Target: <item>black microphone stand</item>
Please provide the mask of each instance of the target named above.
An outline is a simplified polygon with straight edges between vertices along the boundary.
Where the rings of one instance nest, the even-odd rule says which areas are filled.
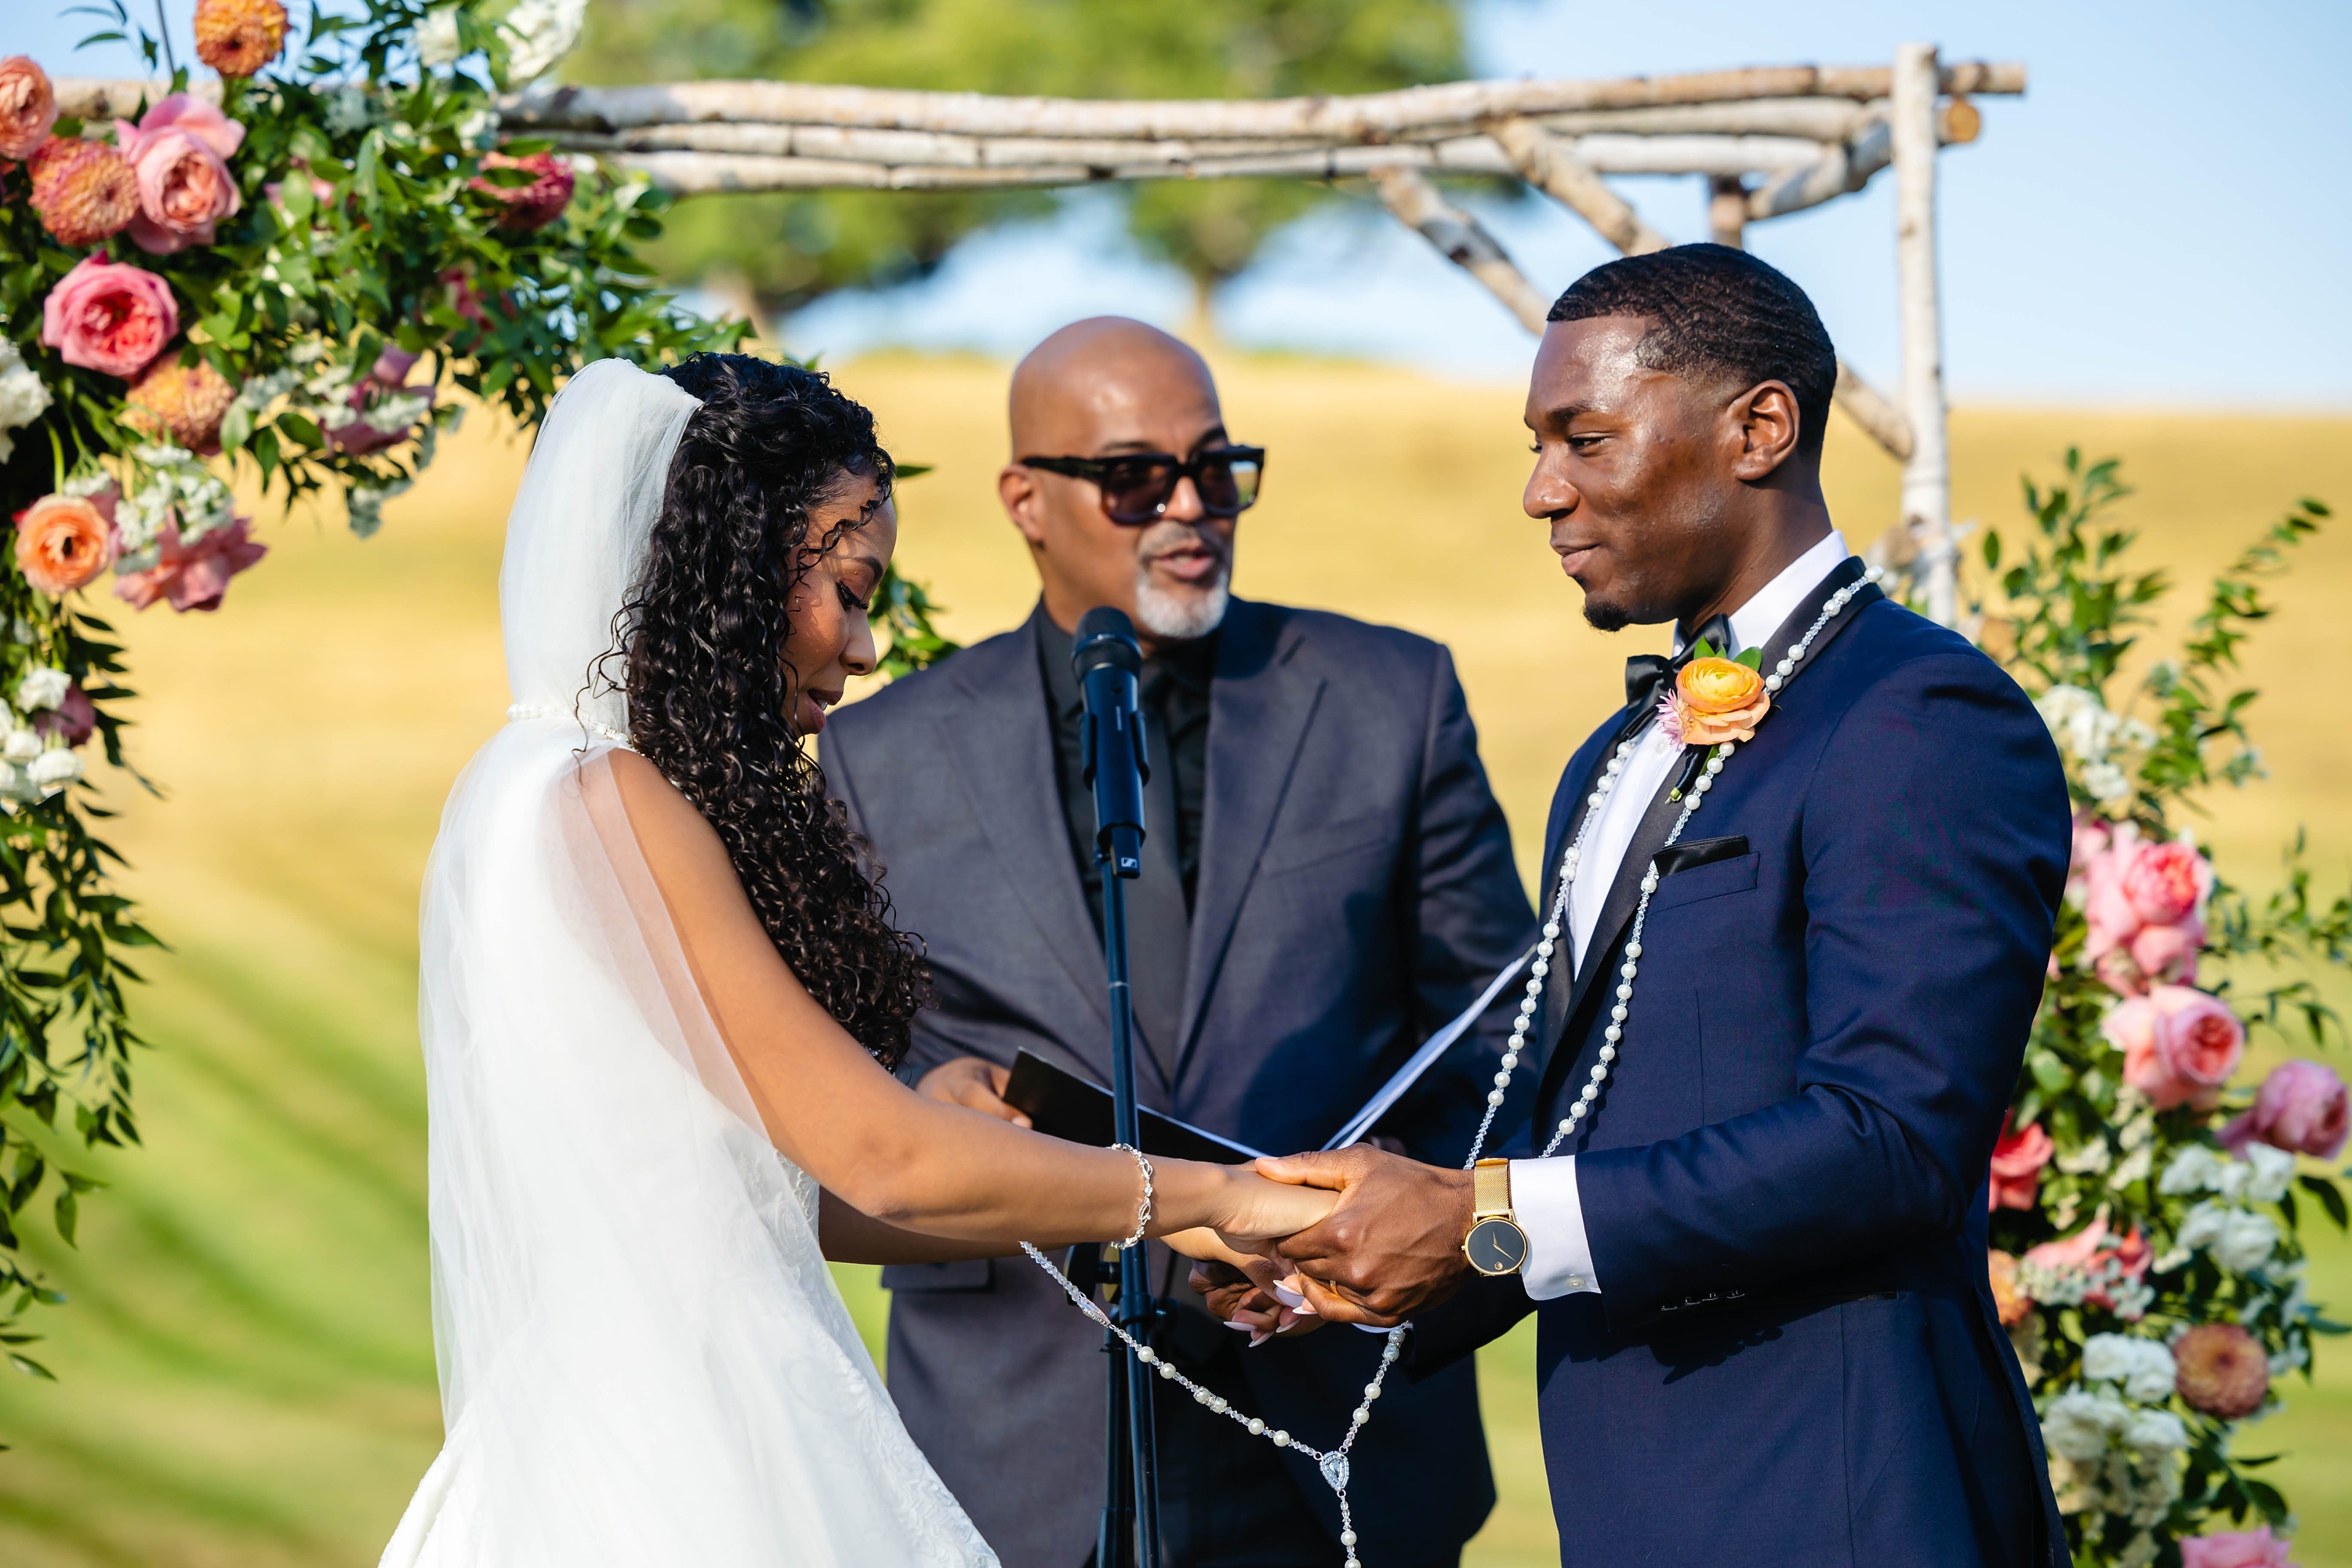
[[[1089,610],[1076,630],[1072,664],[1087,697],[1083,746],[1086,779],[1093,789],[1097,820],[1097,859],[1101,874],[1116,1140],[1134,1149],[1141,1147],[1132,1067],[1132,1022],[1124,897],[1124,882],[1139,876],[1144,828],[1142,784],[1147,766],[1137,699],[1141,657],[1130,620],[1115,607]],[[1095,1558],[1096,1568],[1160,1568],[1160,1528],[1151,1404],[1151,1371],[1115,1334],[1106,1333],[1105,1352],[1116,1359],[1108,1379],[1107,1491]],[[1138,1343],[1147,1342],[1155,1320],[1143,1244],[1121,1250],[1113,1319]]]

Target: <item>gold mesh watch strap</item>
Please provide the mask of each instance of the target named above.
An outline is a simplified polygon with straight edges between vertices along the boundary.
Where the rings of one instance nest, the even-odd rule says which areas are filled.
[[[1508,1215],[1512,1209],[1508,1163],[1507,1159],[1493,1158],[1478,1160],[1474,1169],[1474,1219]]]

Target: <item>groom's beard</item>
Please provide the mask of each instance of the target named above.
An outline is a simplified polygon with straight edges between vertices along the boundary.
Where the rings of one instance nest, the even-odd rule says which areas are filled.
[[[1143,632],[1160,641],[1191,641],[1217,630],[1229,605],[1231,558],[1224,544],[1211,533],[1177,521],[1154,524],[1139,542],[1135,618]],[[1219,557],[1213,575],[1203,583],[1173,587],[1160,582],[1150,563],[1160,555],[1186,545],[1204,549]]]

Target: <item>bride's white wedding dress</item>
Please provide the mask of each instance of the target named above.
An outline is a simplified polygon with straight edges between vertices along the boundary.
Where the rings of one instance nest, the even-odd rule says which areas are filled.
[[[907,1435],[819,1255],[815,1184],[771,1145],[693,980],[622,811],[607,761],[627,721],[618,691],[582,692],[643,556],[671,457],[695,401],[667,380],[606,360],[575,376],[543,426],[509,521],[500,593],[513,720],[474,758],[447,804],[424,889],[420,1019],[428,1076],[434,1314],[446,1436],[382,1559],[387,1568],[990,1564],[996,1560]]]

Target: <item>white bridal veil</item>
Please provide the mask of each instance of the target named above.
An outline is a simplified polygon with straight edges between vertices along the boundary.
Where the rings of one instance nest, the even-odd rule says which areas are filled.
[[[540,434],[509,521],[500,589],[512,721],[473,758],[448,801],[424,885],[419,1018],[428,1077],[434,1314],[446,1440],[383,1557],[387,1568],[518,1568],[993,1563],[994,1559],[907,1436],[820,1258],[814,1184],[770,1144],[673,935],[610,778],[609,755],[626,731],[625,698],[612,687],[583,691],[645,554],[671,458],[697,401],[669,381],[609,359],[585,368],[560,395]]]

